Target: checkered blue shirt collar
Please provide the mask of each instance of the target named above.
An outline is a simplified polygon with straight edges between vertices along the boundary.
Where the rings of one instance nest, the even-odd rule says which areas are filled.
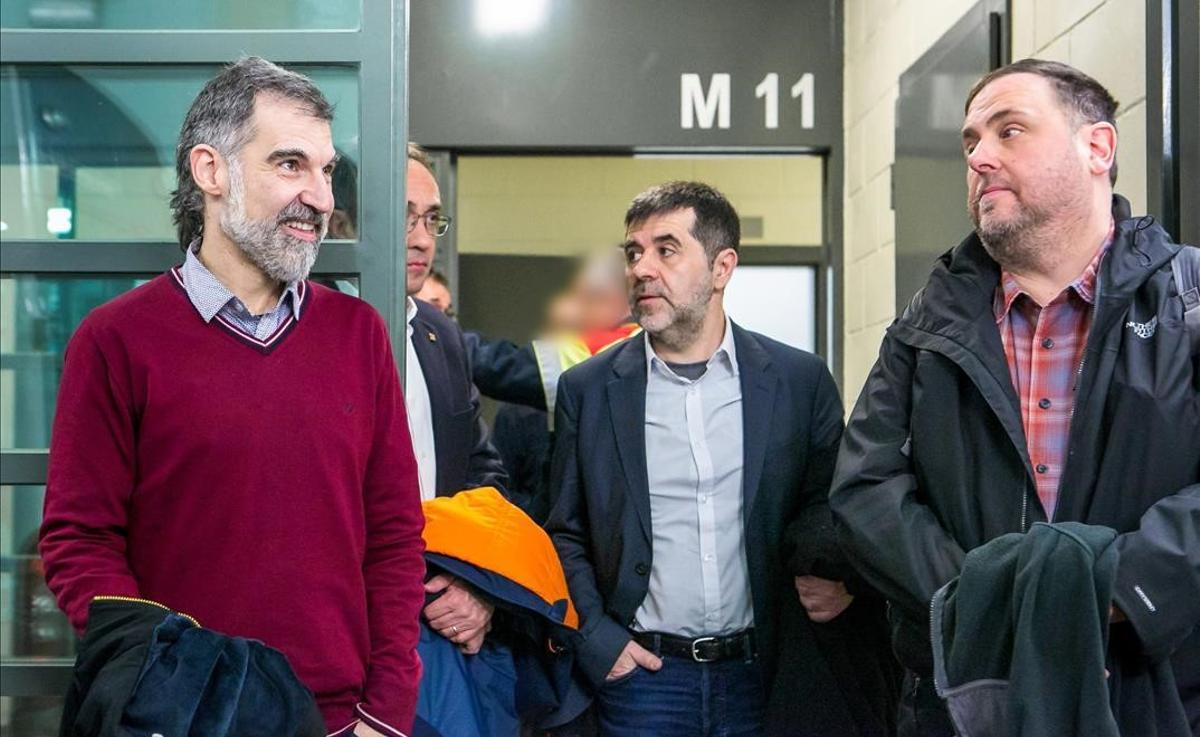
[[[225,287],[200,261],[197,256],[200,246],[199,239],[189,246],[181,272],[186,292],[192,304],[206,323],[210,322],[231,300],[237,300],[236,296]],[[300,319],[301,302],[299,292],[299,282],[293,282],[287,286],[280,302],[290,294],[292,312],[296,320]]]

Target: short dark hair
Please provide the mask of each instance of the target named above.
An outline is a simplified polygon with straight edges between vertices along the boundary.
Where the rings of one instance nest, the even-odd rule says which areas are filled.
[[[448,289],[449,289],[449,283],[446,275],[434,267],[430,272],[427,278],[439,284]]]
[[[653,216],[690,208],[695,212],[695,219],[690,233],[703,245],[710,264],[722,250],[732,249],[736,252],[740,245],[740,220],[734,207],[718,190],[704,183],[692,181],[673,181],[650,188],[633,199],[625,215],[625,225],[627,230]]]
[[[1002,77],[1022,73],[1033,74],[1048,79],[1053,86],[1063,107],[1070,113],[1077,126],[1105,121],[1116,128],[1115,115],[1119,105],[1108,90],[1093,78],[1073,67],[1060,62],[1027,58],[989,72],[974,85],[967,96],[964,112],[968,111],[975,97],[990,83]],[[1110,183],[1115,184],[1117,176],[1117,165],[1115,159],[1109,171]]]
[[[177,187],[172,194],[170,202],[180,247],[184,249],[203,232],[204,196],[191,175],[190,153],[196,145],[205,144],[213,147],[225,157],[232,159],[254,135],[251,123],[257,94],[263,93],[296,103],[315,118],[326,121],[333,120],[333,108],[316,85],[307,77],[284,69],[260,57],[246,57],[227,67],[204,86],[193,102],[185,118],[176,148]]]

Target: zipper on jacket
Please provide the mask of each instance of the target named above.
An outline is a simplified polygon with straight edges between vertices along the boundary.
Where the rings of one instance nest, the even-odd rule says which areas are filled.
[[[185,613],[176,611],[165,605],[155,601],[143,598],[115,595],[98,595],[93,597],[92,601],[119,601],[123,602],[148,604],[185,618],[195,626],[197,627],[201,626],[195,618]]]
[[[1020,532],[1024,533],[1026,531],[1028,499],[1028,491],[1022,483],[1022,502],[1020,526]]]

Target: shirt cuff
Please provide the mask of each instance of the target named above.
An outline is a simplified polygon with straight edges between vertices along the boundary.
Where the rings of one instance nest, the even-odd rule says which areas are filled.
[[[373,729],[381,733],[390,737],[409,737],[405,733],[371,715],[366,709],[364,704],[360,702],[355,706],[355,710],[361,721]]]

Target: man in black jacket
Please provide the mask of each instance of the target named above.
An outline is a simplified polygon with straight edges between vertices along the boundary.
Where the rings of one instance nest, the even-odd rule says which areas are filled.
[[[1117,104],[1097,82],[1067,65],[1028,59],[993,72],[976,85],[967,101],[963,140],[974,234],[940,258],[925,287],[890,328],[846,430],[831,494],[833,516],[855,565],[891,602],[894,647],[908,669],[900,717],[902,735],[949,735],[953,732],[931,682],[929,601],[937,589],[958,574],[966,552],[1006,532],[1025,532],[1035,520],[1077,521],[1115,528],[1120,559],[1113,598],[1109,677],[1113,711],[1125,734],[1142,734],[1148,714],[1162,735],[1175,733],[1185,714],[1200,729],[1200,400],[1195,344],[1189,336],[1172,260],[1195,273],[1197,262],[1149,218],[1130,219],[1127,202],[1114,194]],[[1166,672],[1151,688],[1121,687]],[[1175,670],[1149,668],[1173,658]]]
[[[487,428],[482,418],[479,393],[471,381],[470,367],[462,333],[458,326],[433,305],[413,298],[429,276],[436,248],[436,239],[447,232],[451,220],[442,211],[440,193],[428,153],[411,143],[408,148],[406,190],[407,198],[406,277],[408,334],[405,379],[405,399],[423,501],[487,485],[504,492],[507,481],[499,455],[488,438]],[[423,611],[431,627],[470,655],[478,652],[490,627],[494,606],[465,583],[442,573],[426,582],[426,592],[442,594]]]

